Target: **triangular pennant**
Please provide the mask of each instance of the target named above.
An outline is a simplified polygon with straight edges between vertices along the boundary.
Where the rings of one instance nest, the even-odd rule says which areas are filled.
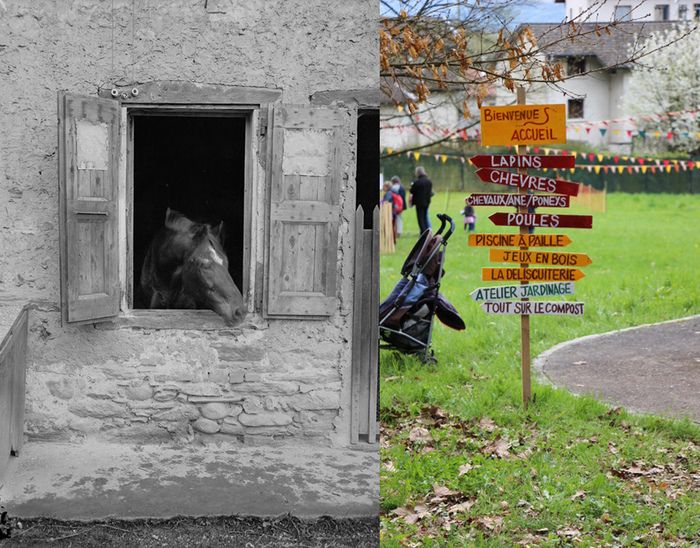
[[[597,165],[593,166],[593,167],[596,174],[600,174],[599,173],[601,169],[601,167],[600,165]]]
[[[633,170],[633,166],[627,166],[627,170],[629,174],[631,174]]]
[[[604,157],[602,154],[598,154],[597,157],[598,161],[601,162],[602,162],[602,161]]]
[[[624,168],[624,166],[616,166],[617,172],[621,174],[623,172]]]
[[[646,174],[647,166],[644,165],[642,166],[641,167],[641,171],[644,175],[645,172]]]
[[[599,128],[599,130],[601,134],[601,136],[605,136],[606,132],[607,132],[607,128]]]

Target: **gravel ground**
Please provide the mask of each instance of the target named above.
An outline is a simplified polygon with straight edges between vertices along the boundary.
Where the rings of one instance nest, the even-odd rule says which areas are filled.
[[[11,520],[12,526],[11,537],[0,540],[0,548],[8,548],[17,546],[98,547],[224,547],[326,547],[330,548],[351,547],[365,548],[379,546],[379,518],[345,519],[320,518],[316,520],[302,520],[289,516],[276,518],[234,517],[201,518],[181,517],[169,519],[127,520],[109,520],[88,522],[64,521],[46,518]]]

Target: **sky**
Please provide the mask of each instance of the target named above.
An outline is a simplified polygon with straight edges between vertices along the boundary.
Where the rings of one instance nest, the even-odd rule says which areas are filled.
[[[561,22],[565,16],[565,4],[561,3],[554,3],[554,0],[530,0],[527,5],[519,7],[519,12],[515,19],[515,23],[540,23]]]
[[[527,0],[525,1],[517,1],[513,4],[518,7],[513,10],[518,12],[514,14],[515,18],[512,24],[526,23],[538,23],[561,22],[565,16],[565,4],[561,3],[555,3],[554,0]],[[398,0],[383,0],[381,10],[382,14],[388,13],[385,7],[386,3],[398,9],[402,3]],[[419,2],[413,1],[414,4]]]

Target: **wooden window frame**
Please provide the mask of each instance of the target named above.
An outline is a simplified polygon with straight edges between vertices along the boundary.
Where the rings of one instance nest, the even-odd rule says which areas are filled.
[[[121,112],[119,176],[117,183],[119,217],[119,279],[121,287],[119,316],[106,319],[116,326],[168,329],[209,330],[231,329],[214,311],[205,310],[133,309],[133,195],[134,175],[133,148],[134,144],[133,119],[134,115],[161,116],[232,116],[245,118],[244,214],[242,294],[248,310],[248,317],[238,329],[257,324],[262,313],[262,295],[264,289],[259,265],[255,264],[256,253],[253,244],[265,245],[265,235],[253,237],[253,218],[266,217],[267,213],[261,211],[261,200],[265,200],[268,173],[256,174],[256,169],[266,170],[269,162],[271,140],[266,136],[270,110],[281,98],[282,90],[277,89],[210,85],[167,81],[150,83],[139,86],[138,94],[134,94],[132,89],[104,88],[98,91],[100,97],[121,97]],[[254,147],[257,137],[267,137]]]

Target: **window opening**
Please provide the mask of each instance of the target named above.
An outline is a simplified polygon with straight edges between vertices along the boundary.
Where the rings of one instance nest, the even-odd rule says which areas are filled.
[[[133,288],[132,307],[136,309],[148,308],[140,284],[141,271],[146,253],[153,238],[163,226],[167,208],[178,211],[193,221],[215,225],[224,221],[223,248],[228,258],[230,276],[243,294],[244,248],[246,121],[245,116],[172,115],[134,114],[131,118],[133,126],[133,272]]]
[[[655,21],[665,21],[669,20],[669,5],[667,4],[655,5]]]
[[[567,74],[570,75],[582,74],[586,71],[586,66],[585,57],[577,56],[567,57]]]
[[[379,174],[380,170],[378,153],[380,149],[379,132],[379,110],[373,109],[358,112],[357,131],[356,180],[356,207],[362,205],[364,213],[364,228],[368,229],[372,227],[372,216],[374,208],[378,204],[379,192]]]
[[[575,119],[579,119],[584,117],[584,99],[568,99],[568,118]]]
[[[632,9],[631,5],[619,5],[614,7],[614,19],[620,21],[631,20],[631,11]]]

